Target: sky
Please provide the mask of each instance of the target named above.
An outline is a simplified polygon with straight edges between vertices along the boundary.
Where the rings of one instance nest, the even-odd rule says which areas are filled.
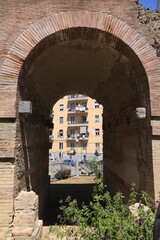
[[[149,8],[151,10],[155,10],[157,6],[157,1],[159,0],[139,0],[139,4],[140,3],[144,6],[142,7]]]

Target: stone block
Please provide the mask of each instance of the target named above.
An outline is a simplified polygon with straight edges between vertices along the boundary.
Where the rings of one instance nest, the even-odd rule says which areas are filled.
[[[40,240],[42,236],[42,232],[43,222],[42,220],[37,220],[35,226],[34,225],[34,230],[32,234],[32,239],[35,240]]]
[[[16,196],[14,205],[15,207],[15,211],[22,210],[26,211],[35,210],[38,208],[38,196],[32,191],[28,192],[24,191],[21,191],[17,197]]]
[[[18,108],[19,113],[26,113],[31,114],[32,112],[32,103],[29,101],[20,101],[19,104],[19,110]]]
[[[31,211],[27,212],[21,211],[20,212],[16,212],[14,216],[14,221],[13,223],[14,227],[25,226],[23,227],[28,227],[33,226],[35,222],[37,219],[38,215],[37,211]]]
[[[33,231],[33,227],[27,227],[29,228],[25,227],[15,227],[14,229],[13,227],[12,234],[14,236],[27,236],[25,235],[30,236],[31,236]]]
[[[14,240],[40,240],[42,236],[42,231],[43,221],[41,220],[37,220],[33,228],[26,228],[22,227],[18,228],[14,228],[12,232],[12,236],[14,237]]]
[[[16,227],[22,227],[20,226],[27,227],[33,227],[35,223],[35,222],[38,218],[38,196],[32,191],[29,192],[21,191],[15,200],[14,207],[15,211],[14,218],[13,226]]]
[[[146,118],[146,108],[142,107],[138,107],[137,109],[136,107],[136,114],[137,118],[142,119]]]

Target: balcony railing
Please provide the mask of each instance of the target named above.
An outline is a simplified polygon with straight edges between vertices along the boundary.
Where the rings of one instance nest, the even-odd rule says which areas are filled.
[[[77,140],[75,139],[82,140],[88,140],[89,134],[90,133],[85,133],[87,134],[81,134],[77,136],[77,134],[68,134],[67,140]]]
[[[82,122],[83,121],[79,122],[76,122],[68,121],[68,126],[88,126],[88,121]]]
[[[54,111],[51,111],[50,114],[51,119],[54,115]]]
[[[68,101],[81,100],[87,100],[88,98],[88,96],[87,95],[79,94],[70,94],[72,95],[68,95]]]
[[[53,135],[49,135],[49,140],[52,141],[54,140],[54,136]]]
[[[69,108],[68,110],[68,114],[81,113],[81,112],[86,113],[88,113],[88,108],[83,106],[78,106],[74,108]]]

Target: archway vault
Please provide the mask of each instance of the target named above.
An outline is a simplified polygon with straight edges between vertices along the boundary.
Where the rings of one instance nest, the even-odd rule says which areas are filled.
[[[12,47],[9,51],[5,59],[0,72],[0,81],[1,85],[0,96],[0,116],[3,118],[12,118],[16,117],[16,96],[18,77],[22,66],[24,61],[33,48],[42,40],[51,34],[66,29],[71,28],[82,27],[93,28],[101,30],[107,32],[120,39],[128,45],[139,58],[145,70],[148,80],[150,88],[151,112],[152,116],[159,116],[160,105],[158,95],[159,81],[157,80],[160,75],[160,71],[159,62],[153,49],[145,40],[140,34],[124,22],[112,16],[105,13],[100,12],[84,11],[79,11],[75,10],[77,11],[73,11],[54,13],[53,15],[43,19],[30,26],[27,30],[22,33],[15,42]],[[116,44],[116,39],[113,38],[110,43],[114,48]]]

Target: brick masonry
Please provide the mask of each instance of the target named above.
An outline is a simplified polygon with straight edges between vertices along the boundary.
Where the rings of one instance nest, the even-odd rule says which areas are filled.
[[[9,223],[11,225],[13,218],[13,201],[14,183],[14,166],[12,162],[11,161],[5,162],[7,161],[2,162],[1,160],[0,167],[0,211],[1,215],[0,220],[0,226],[8,227]]]
[[[31,57],[34,51],[43,41],[46,48],[51,40],[48,37],[63,31],[63,33],[58,35],[58,39],[57,43],[65,41],[66,31],[70,29],[83,28],[94,29],[98,32],[97,37],[93,39],[103,44],[102,32],[107,33],[110,39],[109,46],[130,59],[139,87],[138,91],[140,100],[134,100],[138,90],[133,87],[134,99],[130,99],[120,115],[116,109],[106,109],[104,116],[104,131],[109,128],[109,134],[104,143],[104,155],[108,161],[108,167],[105,163],[105,177],[113,180],[111,186],[114,187],[114,180],[117,184],[117,188],[127,190],[132,180],[135,180],[140,189],[145,189],[152,195],[157,194],[159,190],[159,181],[158,172],[160,171],[159,160],[159,138],[160,130],[159,126],[160,104],[160,64],[155,49],[151,46],[154,42],[155,34],[150,34],[148,30],[141,24],[137,18],[137,12],[134,1],[127,0],[89,1],[56,1],[46,0],[34,2],[30,0],[24,1],[1,1],[0,36],[1,43],[0,72],[0,167],[0,172],[6,180],[0,179],[0,195],[1,199],[0,203],[1,225],[7,225],[12,221],[13,207],[13,199],[22,190],[33,190],[39,195],[41,199],[45,199],[45,191],[42,190],[47,188],[48,179],[47,176],[47,140],[48,132],[45,123],[45,119],[36,121],[28,118],[25,123],[26,127],[29,146],[32,151],[27,150],[28,146],[23,145],[25,136],[21,126],[23,126],[22,121],[19,117],[17,111],[19,98],[18,85],[18,81],[22,71],[22,66],[28,66],[27,58]],[[140,123],[132,115],[130,124],[126,114],[131,115],[136,107],[140,107],[140,103],[147,106],[147,120]],[[123,79],[118,73],[120,69],[126,66],[125,60],[122,56],[121,61],[122,65],[117,65],[117,71],[112,75],[113,82],[118,78]],[[44,114],[47,103],[37,94],[37,102],[40,102]],[[35,138],[37,131],[41,131],[42,135],[40,142]],[[102,82],[98,88],[93,91],[93,97],[103,86]],[[108,91],[112,92],[115,86],[111,84]],[[102,96],[102,104],[106,101],[105,96]],[[129,151],[123,149],[127,144]],[[37,54],[42,54],[43,48],[38,47],[42,50]],[[9,171],[11,178],[6,177]],[[105,148],[111,150],[105,153]],[[150,122],[151,117],[156,120]],[[110,147],[107,142],[113,143]],[[133,172],[131,177],[128,171]],[[110,127],[110,121],[114,127]],[[125,175],[123,169],[127,169]],[[112,130],[119,126],[116,131]],[[113,150],[118,152],[114,155]],[[67,37],[68,41],[73,39]],[[117,90],[116,95],[119,89],[117,85]],[[148,99],[145,105],[145,99]],[[134,150],[131,148],[134,144]],[[29,162],[26,157],[29,156]],[[113,168],[113,160],[115,164]],[[131,158],[128,157],[132,154]]]

